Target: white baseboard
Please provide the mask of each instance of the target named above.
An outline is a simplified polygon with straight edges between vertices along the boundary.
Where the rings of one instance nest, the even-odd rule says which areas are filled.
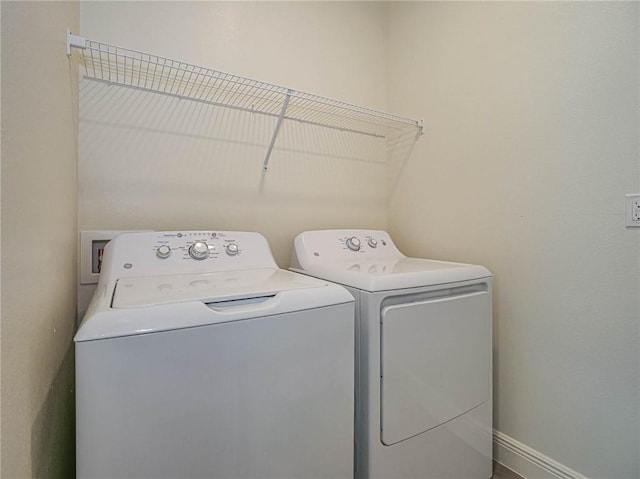
[[[493,434],[494,452],[494,459],[508,468],[527,479],[589,479],[568,467],[535,450],[499,431],[494,430]]]

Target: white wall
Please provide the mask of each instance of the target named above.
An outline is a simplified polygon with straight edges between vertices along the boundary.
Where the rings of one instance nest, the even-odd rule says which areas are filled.
[[[267,174],[259,170],[269,137],[269,120],[219,112],[211,107],[83,80],[80,93],[79,229],[253,229],[265,233],[281,266],[287,267],[292,236],[309,228],[387,226],[387,204],[390,199],[388,227],[406,254],[486,264],[495,274],[496,429],[591,478],[624,479],[638,477],[639,390],[640,242],[638,232],[623,229],[623,195],[640,190],[638,96],[639,69],[638,4],[581,2],[249,3],[82,3],[81,35],[426,120],[427,127],[390,198],[384,169],[374,145],[311,129],[285,128]]]
[[[67,27],[78,29],[79,9],[77,3],[2,2],[1,6],[2,90],[2,143],[1,194],[2,268],[1,417],[2,451],[1,474],[5,479],[40,477],[65,479],[73,476],[73,356],[72,339],[75,315],[77,206],[76,148],[77,142],[77,83],[65,55],[65,33]]]
[[[228,229],[261,231],[270,242],[277,261],[283,267],[288,266],[293,236],[306,229],[356,226],[386,227],[388,197],[384,145],[370,139],[318,128],[286,124],[280,134],[267,173],[262,172],[262,163],[271,135],[273,120],[83,79],[80,96],[79,197],[79,229]],[[339,2],[334,3],[300,2],[160,2],[86,2],[81,5],[81,34],[87,37],[362,105],[384,109],[386,102],[386,12],[383,4]]]
[[[1,201],[0,204],[0,373],[2,369],[2,356],[1,352],[2,348],[2,339],[1,335],[2,325],[2,297],[1,293],[2,289],[2,263],[1,259],[2,243],[2,220]],[[0,112],[0,200],[2,196],[2,154],[1,156],[2,148],[2,116]],[[0,479],[2,475],[2,445],[1,422],[2,401],[1,386],[1,376],[0,378]],[[0,40],[2,37],[2,8],[0,8]],[[0,80],[2,77],[2,57],[1,46],[0,49]],[[2,97],[1,93],[2,89],[0,84],[0,108],[2,104]]]
[[[432,3],[394,3],[389,12],[389,109],[424,118],[428,129],[406,166],[390,203],[389,230],[406,254],[486,264],[495,274],[495,428],[589,478],[628,479],[639,477],[639,352],[640,231],[624,229],[624,194],[640,191],[639,113],[639,3],[610,2],[436,2]]]

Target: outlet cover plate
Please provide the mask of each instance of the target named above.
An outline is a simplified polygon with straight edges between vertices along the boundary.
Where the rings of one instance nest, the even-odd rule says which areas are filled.
[[[626,203],[625,220],[625,225],[628,227],[640,227],[640,194],[628,194],[625,199]]]

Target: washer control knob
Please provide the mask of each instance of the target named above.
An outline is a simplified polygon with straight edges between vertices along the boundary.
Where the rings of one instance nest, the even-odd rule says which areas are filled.
[[[376,248],[378,243],[377,244],[377,240],[373,238],[369,238],[368,241],[368,245],[372,248]]]
[[[169,257],[171,254],[171,250],[169,246],[167,245],[160,245],[156,250],[156,255],[160,258],[164,258],[162,259]]]
[[[229,256],[234,256],[238,254],[239,250],[238,245],[234,243],[231,243],[226,246],[226,251]]]
[[[190,246],[189,251],[189,255],[194,259],[198,260],[202,260],[208,258],[209,254],[209,249],[208,244],[202,241],[198,241]]]
[[[356,237],[351,237],[346,240],[346,244],[349,249],[353,251],[359,251],[361,246],[360,240]]]

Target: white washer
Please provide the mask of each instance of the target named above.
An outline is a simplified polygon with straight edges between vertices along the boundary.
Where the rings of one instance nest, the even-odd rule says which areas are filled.
[[[491,273],[482,266],[409,258],[400,253],[386,232],[367,230],[328,230],[304,232],[295,238],[291,269],[346,286],[356,299],[356,478],[489,479],[492,475],[492,354]]]
[[[257,233],[184,231],[122,234],[108,244],[96,293],[76,336],[77,477],[81,479],[220,478],[351,478],[353,474],[354,358],[354,301],[343,287],[277,268],[265,239]]]

